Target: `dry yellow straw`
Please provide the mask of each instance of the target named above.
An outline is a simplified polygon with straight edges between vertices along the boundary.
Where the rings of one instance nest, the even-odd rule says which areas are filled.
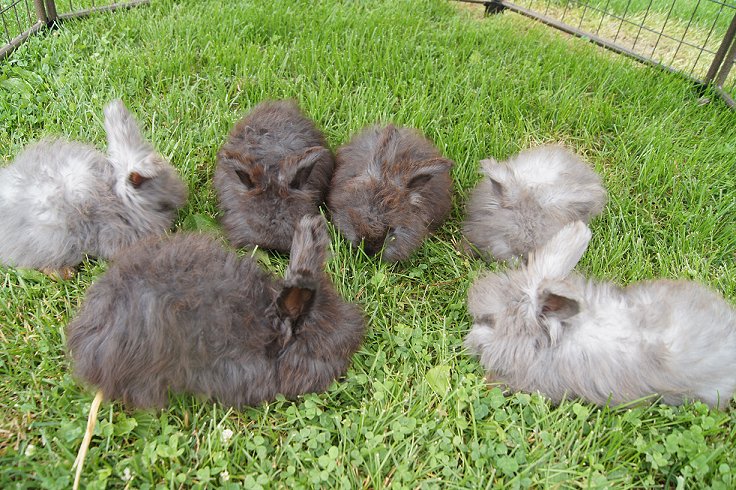
[[[91,405],[85,434],[76,459],[71,469],[77,468],[73,485],[73,490],[78,490],[83,466],[97,420],[97,414],[101,403],[103,399],[103,395],[102,391],[98,391]]]

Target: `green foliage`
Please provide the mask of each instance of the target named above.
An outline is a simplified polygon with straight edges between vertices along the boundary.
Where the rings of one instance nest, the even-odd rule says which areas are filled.
[[[573,399],[554,408],[538,395],[508,394],[487,386],[477,361],[466,354],[461,342],[471,325],[465,305],[467,287],[481,271],[501,267],[467,258],[458,251],[464,200],[478,178],[478,160],[490,156],[503,159],[523,148],[546,142],[563,142],[586,157],[603,176],[611,198],[603,215],[592,223],[593,241],[579,268],[588,274],[625,283],[655,277],[679,277],[701,281],[736,300],[736,114],[718,102],[698,107],[693,87],[676,76],[649,69],[510,14],[474,21],[444,1],[302,2],[160,0],[147,7],[68,22],[46,36],[34,36],[0,68],[0,154],[9,162],[27,143],[47,135],[62,135],[104,145],[101,108],[113,97],[123,97],[157,147],[172,159],[190,187],[190,200],[176,227],[216,232],[216,198],[210,184],[217,151],[233,122],[262,98],[294,97],[323,129],[334,148],[365,124],[390,120],[421,129],[454,161],[455,199],[451,219],[404,264],[384,265],[352,248],[334,230],[328,272],[342,295],[362,305],[369,323],[367,337],[345,378],[325,393],[234,411],[188,396],[172,396],[168,410],[130,413],[115,403],[104,403],[82,478],[89,488],[203,488],[340,487],[347,488],[624,487],[734,487],[736,415],[693,404],[681,407],[650,405],[603,410]],[[0,488],[68,488],[92,395],[72,378],[64,349],[64,327],[83,299],[86,288],[106,270],[104,261],[87,261],[72,280],[56,282],[30,270],[0,269],[0,474]],[[273,271],[284,272],[285,257],[246,250]]]

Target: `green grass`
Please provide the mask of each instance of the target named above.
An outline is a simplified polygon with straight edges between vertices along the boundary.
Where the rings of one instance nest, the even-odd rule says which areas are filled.
[[[123,97],[159,149],[170,157],[190,186],[191,197],[177,224],[184,229],[216,216],[216,201],[210,184],[217,151],[232,123],[264,98],[295,97],[337,147],[365,124],[389,120],[421,129],[454,161],[455,200],[451,218],[407,263],[383,265],[353,250],[335,233],[329,272],[341,293],[362,305],[370,324],[366,339],[345,379],[322,394],[235,411],[188,396],[172,396],[170,409],[156,412],[128,412],[118,404],[104,404],[82,478],[90,488],[287,487],[404,488],[559,487],[736,487],[736,411],[712,411],[701,404],[602,409],[574,400],[555,408],[538,395],[505,395],[484,385],[481,366],[460,345],[471,324],[465,305],[467,287],[482,270],[499,268],[469,259],[457,252],[465,198],[478,178],[478,160],[490,156],[503,158],[540,142],[563,142],[585,156],[602,175],[611,197],[604,214],[592,223],[594,238],[579,267],[584,273],[622,283],[655,277],[678,277],[702,281],[736,302],[736,115],[710,93],[713,103],[699,106],[695,89],[679,77],[649,69],[510,14],[475,21],[444,1],[358,2],[175,1],[161,0],[148,7],[67,23],[47,36],[35,36],[0,66],[0,156],[8,162],[30,141],[52,133],[104,145],[101,111],[108,99]],[[83,299],[86,288],[106,270],[103,261],[88,261],[73,280],[57,283],[28,270],[0,269],[0,488],[68,488],[92,393],[75,383],[64,350],[64,327]],[[260,255],[272,270],[283,271],[284,257]]]
[[[516,0],[510,3],[561,22],[633,52],[642,57],[684,73],[698,80],[704,80],[717,51],[736,12],[736,3],[717,0],[604,0]],[[736,86],[736,71],[732,71],[722,85],[728,92],[733,93]]]

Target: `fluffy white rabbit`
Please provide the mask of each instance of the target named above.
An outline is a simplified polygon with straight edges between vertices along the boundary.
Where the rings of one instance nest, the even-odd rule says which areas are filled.
[[[492,159],[481,160],[481,166],[484,177],[472,192],[467,205],[467,215],[463,227],[463,232],[468,241],[473,244],[482,255],[489,255],[498,260],[506,260],[516,257],[526,258],[529,252],[542,245],[566,224],[578,220],[588,222],[602,211],[607,199],[607,195],[600,178],[590,166],[574,153],[561,146],[548,145],[524,151],[506,161],[500,163]]]
[[[471,287],[467,304],[475,324],[464,342],[471,352],[479,356],[490,377],[506,383],[513,390],[542,393],[557,403],[564,397],[580,397],[596,404],[621,404],[651,395],[660,395],[666,404],[679,404],[688,399],[699,399],[711,406],[726,408],[736,388],[736,312],[720,295],[698,284],[686,281],[662,280],[641,282],[622,289],[609,283],[591,281],[571,271],[587,248],[591,233],[584,223],[578,221],[566,225],[546,244],[530,254],[528,264],[520,269],[481,277]]]

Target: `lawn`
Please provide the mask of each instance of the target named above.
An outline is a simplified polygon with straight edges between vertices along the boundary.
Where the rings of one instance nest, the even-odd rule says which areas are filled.
[[[190,187],[190,199],[177,220],[177,229],[210,228],[218,213],[211,183],[216,153],[232,124],[257,102],[269,98],[296,98],[336,148],[363,126],[382,120],[419,128],[454,162],[454,209],[447,223],[406,262],[387,266],[350,248],[334,230],[328,271],[343,296],[362,305],[370,328],[345,378],[323,393],[235,411],[189,396],[172,396],[168,410],[134,413],[115,403],[103,404],[82,480],[91,488],[318,487],[366,488],[607,487],[736,488],[736,403],[724,413],[697,403],[678,408],[655,404],[603,410],[575,399],[554,407],[539,395],[507,394],[485,385],[480,365],[464,351],[461,341],[472,325],[465,306],[467,287],[480,272],[501,267],[464,256],[459,250],[464,201],[478,176],[478,160],[490,156],[504,158],[536,144],[561,141],[584,156],[602,176],[611,198],[603,214],[592,223],[593,241],[578,268],[586,274],[624,284],[653,277],[684,278],[703,282],[736,303],[736,114],[710,92],[711,104],[699,105],[696,89],[681,77],[643,66],[510,13],[483,19],[454,4],[439,0],[276,2],[260,0],[161,0],[145,7],[68,22],[48,35],[34,37],[0,66],[0,156],[8,163],[27,144],[45,135],[62,135],[104,146],[101,109],[108,100],[122,96],[160,152],[170,157]],[[90,260],[70,281],[56,282],[29,270],[0,269],[0,488],[68,488],[93,393],[73,380],[64,348],[64,328],[84,298],[85,290],[107,267],[103,261]],[[285,258],[259,253],[264,266],[282,273]]]

